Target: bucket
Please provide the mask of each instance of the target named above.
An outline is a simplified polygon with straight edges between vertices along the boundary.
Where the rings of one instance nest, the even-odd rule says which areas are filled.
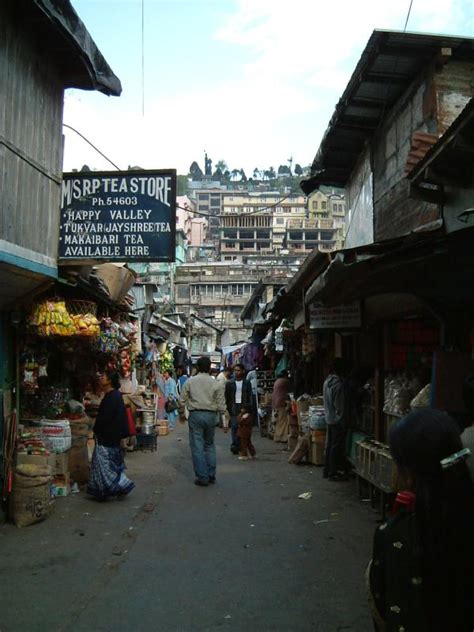
[[[155,433],[154,426],[153,424],[144,424],[141,429],[141,433],[145,435],[151,435]]]
[[[143,411],[142,413],[143,425],[154,425],[155,413],[154,411]]]

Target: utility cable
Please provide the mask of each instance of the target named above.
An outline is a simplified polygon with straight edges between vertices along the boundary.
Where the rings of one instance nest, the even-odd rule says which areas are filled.
[[[111,164],[118,170],[120,171],[121,170],[119,166],[118,166],[103,153],[97,147],[75,128],[67,124],[63,123],[63,127],[65,127],[73,131],[77,134],[84,140],[96,151],[106,160]]]
[[[406,32],[407,27],[411,12],[413,3],[413,0],[410,0],[409,8],[408,11],[403,32]]]

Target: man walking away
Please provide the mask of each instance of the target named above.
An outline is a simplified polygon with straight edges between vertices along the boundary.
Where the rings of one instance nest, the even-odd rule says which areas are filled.
[[[189,428],[189,437],[194,471],[196,476],[195,484],[199,486],[205,486],[216,481],[216,451],[214,441],[215,429],[219,415],[225,411],[225,401],[222,386],[210,376],[211,363],[208,357],[200,357],[197,362],[197,374],[186,381],[182,390],[180,405],[181,421],[185,421],[184,411],[186,407],[189,412],[188,424]]]
[[[245,370],[242,364],[236,364],[234,367],[234,379],[227,381],[225,388],[225,399],[226,405],[230,418],[230,425],[232,437],[231,450],[232,453],[238,455],[240,448],[240,440],[238,436],[238,419],[242,406],[252,410],[252,405],[253,395],[251,383],[245,379]]]
[[[331,481],[342,481],[347,480],[347,476],[344,472],[344,450],[345,438],[344,415],[344,365],[341,358],[335,358],[323,386],[324,405],[327,428],[325,462],[323,476]]]

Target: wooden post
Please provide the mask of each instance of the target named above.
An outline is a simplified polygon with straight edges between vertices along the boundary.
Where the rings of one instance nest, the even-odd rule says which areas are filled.
[[[383,411],[385,396],[384,392],[385,374],[385,359],[386,355],[385,351],[387,324],[377,331],[377,352],[375,374],[375,425],[374,429],[375,439],[382,442],[384,441],[385,428]]]

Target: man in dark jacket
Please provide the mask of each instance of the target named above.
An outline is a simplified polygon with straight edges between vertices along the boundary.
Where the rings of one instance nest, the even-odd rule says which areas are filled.
[[[338,481],[347,480],[347,476],[344,472],[345,423],[344,416],[345,407],[344,364],[341,358],[335,358],[323,386],[323,392],[325,415],[327,427],[327,432],[325,462],[323,476],[331,481]]]
[[[245,370],[242,364],[236,364],[234,367],[234,378],[226,382],[225,391],[225,397],[227,410],[230,418],[230,425],[232,437],[231,450],[232,454],[239,454],[240,446],[240,440],[237,435],[238,427],[238,422],[237,418],[240,413],[241,406],[244,406],[251,410],[253,401],[253,395],[251,383],[245,379]]]

